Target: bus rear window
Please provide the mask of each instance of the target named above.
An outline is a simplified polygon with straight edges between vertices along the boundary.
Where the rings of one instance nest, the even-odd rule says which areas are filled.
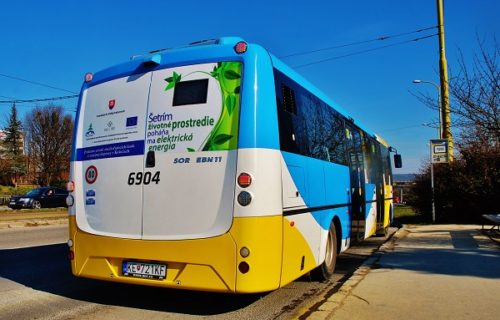
[[[200,79],[198,80],[182,81],[176,84],[174,91],[173,100],[173,106],[177,106],[197,104],[203,104],[207,102],[208,83],[209,79]]]

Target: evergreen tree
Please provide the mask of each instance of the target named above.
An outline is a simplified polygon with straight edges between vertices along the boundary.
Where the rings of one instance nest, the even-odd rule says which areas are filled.
[[[21,176],[25,174],[26,170],[23,143],[22,123],[18,118],[16,106],[13,103],[11,110],[6,126],[3,129],[5,136],[2,142],[1,155],[0,154],[1,161],[0,166],[2,170],[1,177],[4,181],[15,186]]]
[[[10,158],[22,155],[23,152],[22,147],[22,122],[18,119],[16,106],[13,103],[11,110],[7,126],[3,129],[5,134],[5,137],[3,141],[4,153],[6,156],[6,158]]]

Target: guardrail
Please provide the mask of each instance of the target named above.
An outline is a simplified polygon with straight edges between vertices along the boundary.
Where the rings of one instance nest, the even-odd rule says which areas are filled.
[[[11,197],[12,196],[0,196],[0,205],[8,205],[9,201]]]

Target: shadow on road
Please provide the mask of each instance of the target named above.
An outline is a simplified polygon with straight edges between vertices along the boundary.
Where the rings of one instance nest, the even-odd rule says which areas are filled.
[[[493,279],[500,279],[500,253],[494,243],[485,243],[483,239],[480,246],[475,237],[479,235],[480,231],[474,229],[466,230],[458,230],[452,231],[448,228],[438,229],[427,230],[410,231],[414,235],[395,251],[383,256],[379,267],[394,269],[399,269],[439,275],[464,276]]]
[[[407,270],[440,275],[465,276],[469,276],[483,278],[500,279],[500,256],[489,251],[481,250],[453,249],[402,249],[385,256],[379,267],[385,268]]]
[[[248,306],[266,294],[254,295],[235,295],[164,289],[165,288],[146,287],[77,278],[72,275],[67,257],[67,244],[57,244],[44,246],[16,249],[0,250],[0,276],[34,289],[78,300],[101,304],[121,306],[194,315],[214,315],[234,311]]]

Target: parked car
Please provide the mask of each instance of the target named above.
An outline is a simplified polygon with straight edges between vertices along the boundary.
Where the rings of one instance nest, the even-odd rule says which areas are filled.
[[[13,209],[23,209],[28,208],[37,209],[41,208],[62,207],[67,207],[66,202],[66,197],[68,196],[68,192],[63,189],[52,187],[43,187],[34,189],[23,195],[11,196],[8,206]]]

